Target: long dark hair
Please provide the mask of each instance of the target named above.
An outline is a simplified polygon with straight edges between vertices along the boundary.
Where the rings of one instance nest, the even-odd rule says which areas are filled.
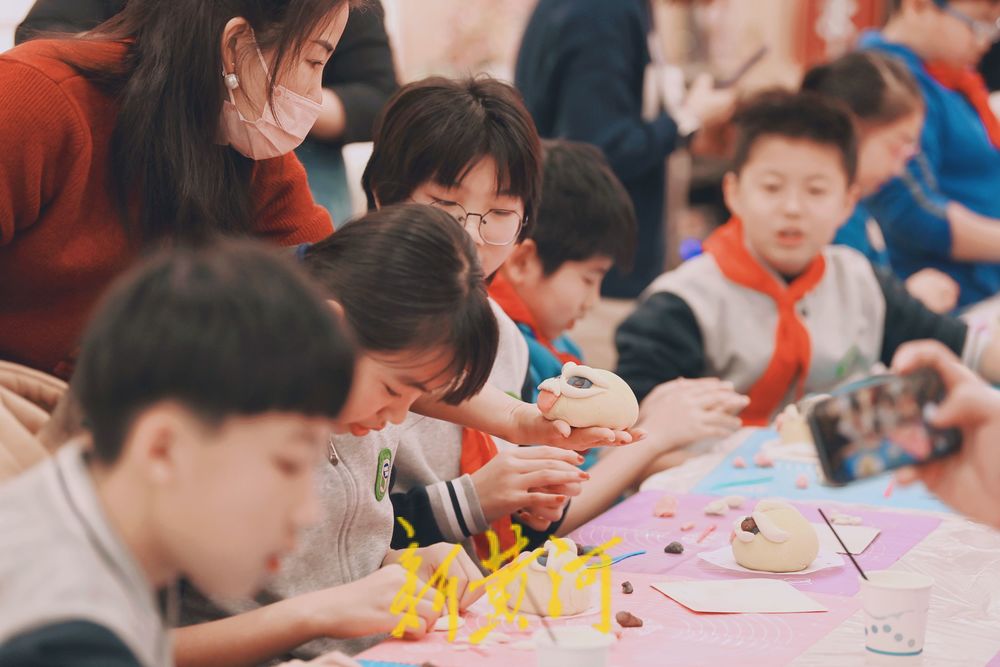
[[[433,76],[404,86],[387,103],[375,124],[373,151],[362,177],[370,209],[374,208],[376,196],[381,205],[405,202],[417,187],[428,180],[448,186],[456,184],[484,157],[493,157],[499,171],[497,188],[523,200],[525,225],[522,230],[522,240],[535,216],[541,190],[542,170],[541,143],[534,123],[518,91],[510,85],[486,76],[454,80]]]
[[[452,356],[447,371],[451,376],[441,399],[455,405],[478,393],[487,381],[496,356],[499,330],[487,296],[484,277],[471,239],[461,226],[446,212],[428,205],[404,204],[384,208],[350,222],[323,241],[308,248],[303,259],[308,270],[343,308],[345,319],[361,349],[373,353],[425,352],[438,351]]]
[[[70,63],[102,90],[118,98],[118,116],[112,139],[110,160],[112,180],[125,221],[137,222],[140,242],[166,239],[199,241],[218,233],[237,234],[248,232],[254,217],[250,184],[255,163],[216,142],[225,90],[222,77],[221,39],[227,21],[243,16],[253,28],[258,46],[276,53],[269,81],[268,98],[272,96],[275,77],[296,59],[308,36],[339,6],[349,4],[349,0],[129,0],[119,14],[84,35],[82,39],[125,43],[126,54],[121,64],[111,65],[104,61],[82,62],[77,58]],[[257,53],[239,53],[240,61]]]

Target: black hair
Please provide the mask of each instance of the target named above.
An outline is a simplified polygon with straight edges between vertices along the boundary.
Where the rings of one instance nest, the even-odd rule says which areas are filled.
[[[821,145],[833,147],[840,153],[845,174],[849,183],[853,182],[857,172],[857,138],[852,116],[848,108],[841,102],[813,92],[803,92],[795,93],[782,90],[771,90],[759,94],[751,98],[736,111],[733,122],[737,129],[737,135],[731,169],[739,174],[747,162],[755,145],[763,138],[772,137],[802,140]]]
[[[630,270],[636,244],[637,224],[634,206],[628,193],[613,172],[601,151],[592,145],[564,140],[544,140],[543,145],[543,191],[535,222],[528,236],[535,242],[545,275],[551,275],[566,261],[584,261],[597,256],[610,257],[621,270]]]
[[[276,54],[268,81],[268,100],[272,99],[276,78],[294,63],[307,39],[333,11],[356,0],[129,0],[122,11],[79,39],[121,44],[125,52],[124,60],[116,63],[109,54],[83,61],[77,56],[69,63],[100,88],[117,99],[117,117],[110,148],[111,181],[131,238],[146,243],[166,238],[200,241],[217,233],[248,234],[258,213],[252,203],[251,182],[254,162],[227,146],[217,145],[223,102],[228,95],[221,75],[232,67],[221,58],[222,35],[228,20],[243,16],[253,29],[257,45]],[[243,48],[238,55],[239,62],[258,57],[254,48]]]
[[[288,258],[254,242],[229,240],[194,249],[184,248],[160,252],[115,281],[86,330],[72,383],[73,396],[80,402],[85,423],[93,435],[95,455],[104,463],[114,463],[121,453],[129,428],[144,410],[162,401],[176,401],[213,426],[232,416],[251,416],[273,411],[332,417],[339,413],[349,392],[353,370],[353,347],[319,289]]]
[[[418,186],[428,181],[449,185],[457,184],[483,157],[493,157],[498,167],[498,193],[508,193],[523,200],[525,223],[520,234],[523,240],[534,217],[541,188],[541,147],[536,127],[517,90],[508,84],[486,76],[458,80],[432,77],[403,86],[388,102],[376,121],[373,135],[374,149],[361,179],[371,209],[377,201],[382,205],[407,201]]]
[[[801,89],[826,95],[844,102],[862,123],[877,125],[890,124],[922,109],[924,105],[922,94],[916,80],[903,64],[896,59],[873,51],[860,51],[847,54],[831,62],[814,67],[805,74]]]
[[[306,268],[343,308],[346,322],[362,350],[376,353],[423,352],[438,351],[453,356],[446,372],[452,376],[440,398],[448,404],[457,404],[477,394],[486,383],[496,357],[499,336],[495,317],[489,304],[484,279],[471,238],[449,214],[432,206],[413,204],[389,206],[350,222],[328,238],[309,247],[304,256]]]

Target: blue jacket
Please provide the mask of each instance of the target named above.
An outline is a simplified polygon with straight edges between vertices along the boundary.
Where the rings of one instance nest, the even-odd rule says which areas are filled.
[[[663,226],[664,188],[667,156],[679,145],[677,125],[665,112],[649,123],[642,119],[644,73],[651,60],[647,39],[651,26],[647,0],[539,0],[524,32],[517,59],[515,81],[542,137],[563,138],[590,143],[602,149],[610,165],[631,196],[638,221],[638,240],[633,272],[624,274],[613,268],[601,287],[605,295],[634,298],[662,271],[665,257]]]
[[[533,403],[538,400],[538,385],[544,380],[561,375],[563,362],[558,358],[536,338],[534,332],[531,327],[523,323],[517,322],[517,327],[521,332],[528,346],[529,354],[529,368],[528,377],[522,399]],[[551,342],[558,351],[570,354],[582,360],[581,349],[565,334]]]
[[[872,245],[868,232],[868,222],[871,217],[870,212],[860,203],[855,209],[851,216],[838,230],[833,241],[834,244],[852,247],[862,253],[877,267],[889,267],[889,258],[885,248],[877,248]]]
[[[924,63],[910,48],[886,41],[880,33],[872,31],[864,33],[859,43],[860,48],[877,50],[899,59],[914,75],[923,93],[927,117],[921,137],[921,152],[908,166],[903,176],[892,181],[863,202],[881,226],[887,244],[891,265],[900,278],[905,278],[925,267],[937,268],[953,277],[960,286],[959,306],[965,306],[985,299],[1000,291],[1000,264],[960,262],[952,259],[952,242],[950,226],[945,213],[946,205],[952,200],[982,215],[1000,219],[1000,151],[993,146],[981,121],[973,108],[962,95],[940,85],[926,72]]]

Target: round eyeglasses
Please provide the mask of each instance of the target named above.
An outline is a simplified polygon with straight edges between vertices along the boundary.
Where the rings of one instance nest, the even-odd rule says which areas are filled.
[[[523,226],[523,218],[518,212],[508,209],[492,209],[484,213],[469,212],[458,202],[436,199],[429,204],[447,212],[466,228],[471,218],[478,218],[477,228],[479,236],[485,244],[497,246],[505,246],[516,240]]]

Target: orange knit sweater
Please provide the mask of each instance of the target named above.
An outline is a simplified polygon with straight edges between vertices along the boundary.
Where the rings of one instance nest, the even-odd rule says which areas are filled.
[[[66,40],[42,40],[28,43],[0,55],[0,359],[15,361],[65,378],[71,373],[80,335],[94,304],[106,286],[138,257],[139,250],[128,243],[109,180],[109,149],[117,111],[114,100],[101,93],[60,58],[69,55],[123,57],[124,45]],[[253,234],[278,244],[289,245],[320,240],[333,230],[328,213],[313,202],[302,166],[293,154],[256,163],[253,175],[254,211]]]

